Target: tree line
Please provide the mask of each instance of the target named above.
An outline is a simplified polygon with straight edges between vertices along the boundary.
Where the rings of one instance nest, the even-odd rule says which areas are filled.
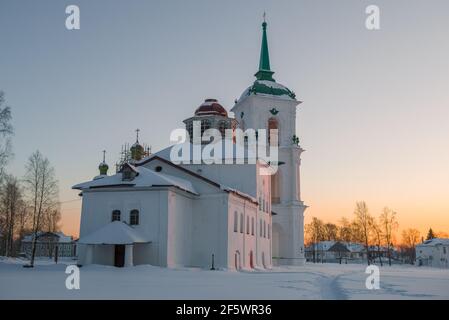
[[[392,264],[392,252],[394,248],[398,249],[404,260],[413,264],[416,257],[415,246],[423,240],[419,231],[413,228],[409,228],[402,231],[401,236],[401,242],[397,242],[397,232],[399,225],[396,212],[386,206],[377,217],[371,214],[365,202],[361,201],[356,203],[352,219],[344,217],[337,224],[325,222],[315,217],[313,217],[311,222],[305,226],[306,238],[306,244],[311,245],[324,241],[337,241],[351,243],[358,243],[363,245],[366,252],[367,265],[373,263],[377,252],[377,257],[380,257],[382,248],[386,249],[389,266]],[[448,237],[445,232],[435,233],[430,229],[426,239],[430,239],[438,237]],[[382,259],[379,258],[380,265],[383,264]],[[315,256],[315,250],[311,253]]]
[[[40,231],[56,232],[60,230],[59,224],[61,219],[58,184],[54,168],[48,159],[37,150],[31,154],[25,165],[25,173],[23,177],[17,177],[7,172],[5,168],[12,157],[11,138],[13,134],[13,128],[11,124],[12,115],[10,107],[5,104],[4,93],[0,90],[0,255],[14,257],[20,252],[21,239],[26,235],[32,234],[32,248],[30,266],[34,266],[34,259],[36,250],[37,236]]]

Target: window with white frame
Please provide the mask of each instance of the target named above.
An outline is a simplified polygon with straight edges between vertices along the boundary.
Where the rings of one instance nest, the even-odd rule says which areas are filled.
[[[139,223],[139,210],[135,209],[134,209],[130,211],[130,225],[138,225]]]

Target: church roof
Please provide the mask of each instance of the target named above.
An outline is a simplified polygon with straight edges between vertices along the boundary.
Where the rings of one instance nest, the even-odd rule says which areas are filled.
[[[233,188],[220,184],[194,172],[185,168],[182,166],[174,163],[170,161],[170,157],[167,158],[161,157],[159,153],[150,155],[150,156],[137,163],[138,166],[142,166],[145,164],[154,160],[158,160],[189,174],[190,175],[202,180],[228,193],[232,193],[240,197],[250,201],[254,203],[258,204],[257,199],[248,194],[245,193]],[[161,151],[169,149],[167,148]]]
[[[122,180],[122,171],[114,175],[101,177],[94,180],[78,184],[73,186],[72,189],[77,189],[81,190],[105,187],[150,187],[173,186],[183,190],[197,195],[197,193],[190,181],[163,173],[159,173],[144,167],[137,167],[130,165],[137,174],[135,178],[131,180]]]
[[[246,146],[235,143],[231,143],[232,147],[232,154],[227,155],[226,150],[226,146],[224,138],[221,142],[221,158],[223,161],[232,159],[235,164],[237,159],[244,160],[246,164],[251,161],[254,162],[261,159],[257,157],[257,151],[250,148]],[[194,146],[191,142],[187,141],[185,143],[172,145],[163,149],[158,152],[151,155],[149,157],[157,156],[162,158],[173,162],[173,159],[171,159],[171,155],[172,149],[176,146],[183,150],[189,150],[189,154],[185,154],[179,155],[180,160],[184,162],[193,162],[194,158]],[[216,159],[214,156],[209,154],[203,155],[203,150],[207,145],[202,144],[200,147],[201,151],[202,160],[205,161]],[[143,160],[135,164],[139,165],[143,162],[149,158],[144,158]]]
[[[137,230],[131,227],[125,223],[120,221],[113,221],[92,233],[85,236],[79,239],[78,242],[80,244],[107,244],[111,245],[116,244],[127,245],[125,244],[144,243],[149,243],[150,241],[142,234]]]
[[[256,79],[254,83],[244,91],[239,100],[239,101],[250,95],[257,95],[257,94],[274,96],[290,100],[296,100],[296,96],[295,93],[286,87],[280,84],[276,83],[276,80],[272,77],[275,72],[271,70],[270,63],[268,44],[267,35],[267,24],[265,20],[262,24],[263,31],[259,64],[259,69],[255,75]]]
[[[206,99],[204,103],[203,103],[197,108],[195,112],[195,116],[216,115],[220,115],[226,117],[228,116],[226,109],[220,104],[218,102],[216,99]]]

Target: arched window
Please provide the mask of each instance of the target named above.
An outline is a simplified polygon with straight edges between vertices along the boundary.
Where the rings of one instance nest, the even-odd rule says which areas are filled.
[[[270,118],[268,121],[268,142],[270,145],[271,139],[277,137],[278,141],[277,145],[279,145],[279,129],[278,120],[274,118]],[[270,130],[278,130],[276,131],[270,132],[272,131]]]
[[[259,198],[259,210],[262,210],[262,199],[260,195]]]
[[[236,210],[234,213],[234,232],[238,232],[238,214]]]
[[[255,233],[255,220],[253,216],[251,219],[251,235],[253,235],[254,237]]]
[[[205,131],[211,128],[211,124],[209,120],[205,120],[201,121],[201,136],[203,135]]]
[[[263,235],[263,228],[262,219],[260,219],[260,237],[264,236]]]
[[[266,238],[266,221],[264,221],[263,224],[263,237]]]
[[[240,215],[240,233],[244,233],[244,217],[242,212]]]
[[[246,223],[246,232],[249,236],[250,232],[250,229],[249,216],[247,216]]]
[[[138,225],[139,223],[139,210],[135,209],[133,209],[132,211],[131,209],[130,216],[130,225]]]
[[[268,239],[272,238],[271,237],[270,224],[268,224]]]
[[[111,221],[120,221],[121,219],[121,214],[120,210],[113,210],[112,212],[112,216]]]
[[[225,121],[220,121],[219,124],[219,128],[218,128],[222,136],[222,139],[226,138],[225,137],[225,130],[227,129],[227,125]]]
[[[280,203],[280,169],[279,167],[274,175],[271,175],[271,195],[272,203],[274,203],[276,204]]]

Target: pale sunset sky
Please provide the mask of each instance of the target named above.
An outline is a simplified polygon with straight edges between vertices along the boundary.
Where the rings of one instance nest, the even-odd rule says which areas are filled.
[[[122,143],[135,141],[135,128],[141,128],[141,141],[150,144],[155,152],[169,144],[169,134],[207,98],[217,98],[229,111],[234,101],[254,80],[260,51],[262,13],[267,11],[268,39],[272,69],[276,80],[292,89],[303,103],[298,109],[297,130],[301,145],[306,150],[302,158],[302,198],[309,207],[306,211],[306,224],[313,216],[335,223],[343,216],[352,218],[356,201],[365,200],[372,214],[378,216],[385,205],[397,211],[401,229],[415,227],[425,235],[430,226],[436,231],[449,231],[449,0],[343,0],[339,1],[319,0],[145,1],[141,0],[121,1],[0,0],[0,86],[12,111],[15,134],[12,139],[14,156],[6,170],[22,178],[26,159],[38,148],[56,168],[62,205],[62,231],[78,236],[81,200],[71,186],[96,176],[103,149],[107,150],[107,160],[112,174]],[[365,8],[372,3],[380,7],[381,30],[371,32],[365,28]],[[65,27],[66,5],[77,4],[81,12],[81,30],[68,31]]]

